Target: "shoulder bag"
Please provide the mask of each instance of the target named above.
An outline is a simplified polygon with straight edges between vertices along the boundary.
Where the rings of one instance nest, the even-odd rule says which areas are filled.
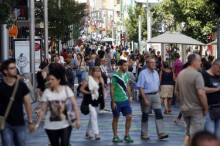
[[[210,117],[213,121],[214,120],[220,119],[220,104],[214,104],[209,106],[209,111]]]
[[[89,113],[89,106],[86,96],[85,98],[85,94],[81,103],[80,108],[81,112],[85,115],[88,115]]]
[[[3,131],[5,127],[5,122],[7,118],[11,108],[12,104],[15,99],[15,94],[16,94],[19,82],[19,80],[16,80],[15,86],[13,90],[12,95],[10,98],[9,104],[8,105],[6,109],[6,111],[4,115],[5,116],[0,116],[0,131]]]
[[[72,107],[72,103],[71,103],[70,99],[67,99],[66,107],[67,113],[67,119],[70,125],[70,126],[74,127],[75,125],[76,118],[75,115],[74,111]],[[69,97],[68,94],[67,90],[67,86],[65,86],[65,90],[67,95],[67,97]]]

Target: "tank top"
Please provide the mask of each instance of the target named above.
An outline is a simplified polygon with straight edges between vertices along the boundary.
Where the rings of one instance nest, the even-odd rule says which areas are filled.
[[[132,69],[132,73],[136,73],[136,69],[137,65],[136,61],[135,61],[132,66],[133,70]]]
[[[43,71],[38,71],[37,74],[37,81],[38,85],[37,83],[37,88],[41,89],[42,92],[43,90],[44,92],[45,88],[46,79],[43,79],[42,72]]]
[[[167,72],[163,70],[162,71],[162,76],[161,85],[174,85],[173,74],[172,70],[171,72]]]

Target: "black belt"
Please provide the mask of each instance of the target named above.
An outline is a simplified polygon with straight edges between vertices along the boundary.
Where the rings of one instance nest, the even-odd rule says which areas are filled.
[[[147,93],[145,94],[154,95],[158,93],[159,92],[153,92],[149,93]]]

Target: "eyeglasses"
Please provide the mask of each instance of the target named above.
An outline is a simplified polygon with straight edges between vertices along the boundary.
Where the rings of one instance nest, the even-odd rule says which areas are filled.
[[[151,63],[157,63],[155,62],[148,62]]]
[[[10,67],[7,69],[11,70],[16,69],[16,67]]]

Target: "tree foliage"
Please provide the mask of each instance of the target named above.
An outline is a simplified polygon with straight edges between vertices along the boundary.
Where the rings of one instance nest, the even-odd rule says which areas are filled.
[[[10,17],[12,13],[12,9],[16,4],[18,0],[1,0],[0,3],[0,24],[6,23],[7,24],[11,23],[11,17]]]
[[[210,38],[210,33],[217,32],[217,17],[216,12],[220,12],[219,1],[217,0],[191,0],[193,1],[187,0],[163,0],[162,2],[156,5],[152,6],[151,10],[153,19],[152,28],[152,36],[156,36],[161,33],[158,28],[161,27],[166,31],[168,30],[173,31],[177,31],[192,37],[206,44]],[[147,16],[146,8],[141,8],[137,6],[129,9],[129,17],[126,21],[126,29],[129,36],[129,39],[137,42],[138,36],[138,15],[142,15],[144,18],[142,22],[142,31],[143,39],[145,39],[147,34],[147,25],[146,14]],[[209,1],[217,1],[217,4],[211,3]]]
[[[129,18],[125,20],[126,31],[128,38],[128,40],[132,40],[136,42],[138,42],[138,35],[139,27],[138,29],[139,21],[139,15],[141,15],[142,19],[142,36],[145,37],[146,37],[146,25],[147,27],[146,19],[146,15],[144,9],[138,6],[134,6],[136,7],[129,7],[128,12]]]
[[[154,23],[162,22],[166,26],[165,28],[166,30],[179,31],[185,34],[205,43],[210,39],[209,37],[210,33],[215,32],[216,32],[217,27],[217,17],[215,13],[215,9],[214,4],[210,4],[209,0],[195,0],[191,1],[185,0],[164,0],[164,1],[157,5],[152,8],[151,10],[153,14]]]
[[[70,34],[71,30],[70,30],[69,26],[74,24],[76,25],[80,23],[80,21],[86,14],[85,10],[86,6],[85,4],[79,3],[74,0],[48,0],[48,20],[49,32],[49,36],[52,38],[58,39],[65,43],[69,40],[70,40]],[[36,17],[38,22],[43,21],[42,18],[43,18],[42,14],[43,14],[43,7],[42,3],[37,5],[36,13],[37,15]]]

